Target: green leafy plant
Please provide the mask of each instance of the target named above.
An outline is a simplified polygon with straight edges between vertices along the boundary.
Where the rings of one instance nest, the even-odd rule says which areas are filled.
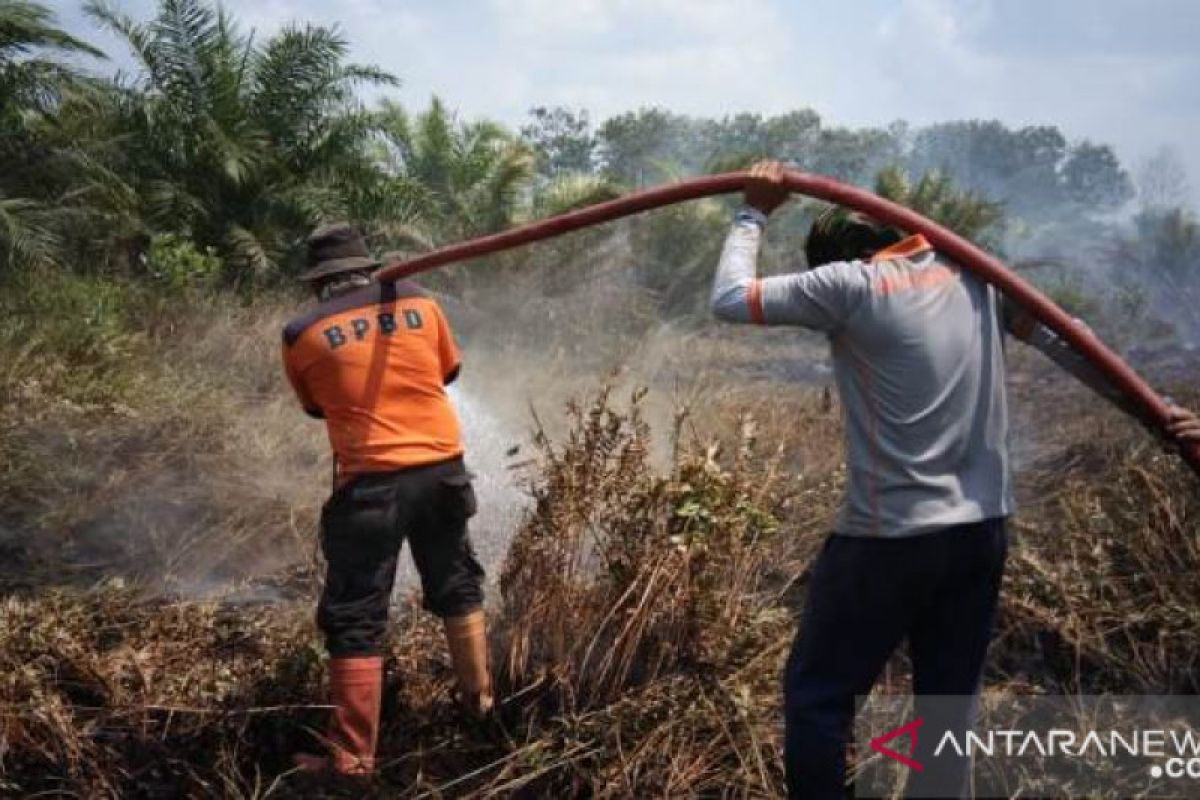
[[[289,265],[288,257],[309,229],[319,221],[350,216],[365,218],[392,210],[387,193],[377,186],[382,176],[373,168],[365,145],[378,127],[377,118],[362,107],[354,92],[359,85],[396,86],[396,78],[376,68],[346,63],[347,41],[333,28],[294,24],[262,42],[242,33],[229,13],[202,0],[162,0],[152,21],[138,22],[102,2],[89,2],[87,12],[124,41],[138,65],[132,80],[112,87],[100,100],[101,129],[123,145],[109,153],[110,168],[131,184],[137,201],[135,215],[155,231],[190,236],[202,250],[212,247],[222,258],[234,281],[260,278]]]
[[[155,280],[172,290],[179,290],[210,287],[219,276],[222,264],[211,246],[201,250],[191,241],[172,234],[161,234],[152,238],[146,256],[146,268]]]
[[[959,188],[949,173],[935,170],[926,173],[914,181],[903,169],[893,166],[880,171],[876,177],[875,192],[881,196],[909,208],[963,236],[995,252],[999,250],[999,244],[1005,218],[1003,205],[986,199],[976,192]]]

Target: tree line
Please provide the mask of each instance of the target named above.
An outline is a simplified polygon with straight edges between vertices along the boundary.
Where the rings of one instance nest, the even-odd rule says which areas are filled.
[[[585,111],[559,107],[535,107],[518,131],[492,121],[463,119],[438,98],[417,112],[388,99],[367,106],[358,90],[395,88],[400,78],[374,66],[350,63],[347,40],[334,28],[297,22],[266,38],[244,30],[229,11],[206,0],[161,0],[152,19],[133,19],[103,0],[89,0],[83,10],[92,20],[116,34],[135,62],[132,73],[109,76],[76,65],[106,56],[93,45],[64,33],[47,7],[29,0],[0,0],[0,270],[5,274],[41,267],[162,274],[184,280],[200,272],[226,284],[261,285],[294,273],[306,231],[323,221],[346,218],[361,224],[378,250],[418,251],[682,176],[738,168],[765,156],[876,189],[998,247],[1003,226],[1104,225],[1135,198],[1134,181],[1108,145],[1070,140],[1054,125],[1010,128],[998,121],[966,120],[913,128],[901,121],[880,129],[832,127],[810,108],[773,116],[745,113],[710,120],[646,107],[593,123]],[[1175,191],[1171,202],[1143,202],[1139,215],[1113,241],[1124,257],[1165,263],[1178,274],[1191,273],[1200,251],[1196,220]],[[709,208],[674,226],[721,224]],[[1169,165],[1143,182],[1170,184]]]

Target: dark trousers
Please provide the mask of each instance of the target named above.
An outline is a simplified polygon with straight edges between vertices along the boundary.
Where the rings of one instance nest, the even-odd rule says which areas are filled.
[[[957,695],[964,699],[955,713],[962,719],[948,719],[944,703],[938,710],[940,726],[969,723],[993,624],[1007,547],[1004,518],[996,518],[907,538],[887,539],[830,535],[814,566],[801,625],[788,660],[785,677],[785,765],[790,798],[841,798],[846,796],[846,747],[851,738],[856,696],[867,695],[889,657],[904,638],[908,639],[913,669],[914,692],[918,695]],[[910,772],[909,796],[930,792],[949,797],[964,790],[970,763],[945,759],[921,772]],[[932,726],[919,737],[926,746]]]
[[[468,536],[468,520],[477,510],[469,474],[460,458],[449,461],[392,472],[361,474],[335,491],[323,508],[321,520],[321,546],[327,565],[326,580],[317,610],[317,623],[324,634],[328,651],[333,657],[379,655],[382,651],[398,557],[403,543],[407,538],[421,581],[425,607],[440,617],[462,616],[481,607],[483,571],[475,557]]]

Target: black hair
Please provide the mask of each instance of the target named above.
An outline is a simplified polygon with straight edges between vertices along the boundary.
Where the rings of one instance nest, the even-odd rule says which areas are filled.
[[[814,219],[804,246],[809,269],[833,262],[868,259],[879,251],[904,239],[906,234],[893,226],[885,225],[862,213],[850,211],[840,206],[832,206],[822,212]]]

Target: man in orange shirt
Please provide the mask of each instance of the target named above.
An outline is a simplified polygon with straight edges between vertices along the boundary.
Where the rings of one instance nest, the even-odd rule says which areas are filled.
[[[298,755],[295,762],[303,770],[366,776],[373,772],[382,690],[382,649],[399,550],[407,538],[421,579],[425,608],[442,618],[459,689],[468,710],[482,717],[493,705],[482,604],[483,571],[473,554],[466,524],[477,508],[470,477],[465,467],[458,419],[444,389],[459,373],[460,355],[438,303],[411,282],[378,283],[370,275],[380,264],[371,258],[361,235],[346,223],[318,228],[307,240],[309,269],[303,276],[319,299],[316,306],[285,326],[283,356],[288,379],[307,414],[325,421],[336,464],[335,489],[322,509],[320,541],[328,572],[316,615],[330,654],[329,673],[332,714],[327,737],[330,757]]]

